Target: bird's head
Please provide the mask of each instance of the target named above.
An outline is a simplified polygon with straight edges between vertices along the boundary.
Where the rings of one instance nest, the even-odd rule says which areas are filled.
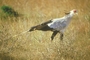
[[[73,15],[78,14],[76,9],[74,9],[70,11],[70,15],[71,14]]]
[[[76,9],[71,10],[69,13],[65,13],[67,16],[68,14],[72,16],[76,14],[78,14]]]

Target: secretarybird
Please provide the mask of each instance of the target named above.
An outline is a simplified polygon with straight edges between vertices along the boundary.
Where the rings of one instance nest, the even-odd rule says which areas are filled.
[[[68,13],[66,13],[66,15],[64,17],[60,18],[53,19],[38,25],[31,27],[32,28],[28,31],[30,32],[35,30],[48,31],[52,31],[53,32],[51,38],[52,41],[58,32],[59,33],[62,35],[60,35],[60,39],[63,40],[63,35],[66,28],[70,22],[72,17],[74,16],[72,15],[74,15],[78,12],[76,11],[78,10],[74,9],[72,10]]]

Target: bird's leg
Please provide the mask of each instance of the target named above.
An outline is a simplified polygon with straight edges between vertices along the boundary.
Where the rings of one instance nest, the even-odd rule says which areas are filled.
[[[56,35],[58,32],[59,31],[53,31],[53,33],[51,37],[51,40],[53,40]]]
[[[61,33],[60,39],[63,40],[63,33]]]

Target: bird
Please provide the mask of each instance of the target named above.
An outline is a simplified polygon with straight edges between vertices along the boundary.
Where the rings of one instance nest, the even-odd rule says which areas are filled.
[[[67,13],[65,13],[66,15],[60,18],[58,18],[52,19],[40,24],[33,26],[29,29],[29,32],[35,31],[35,30],[48,31],[52,31],[53,32],[51,36],[51,41],[53,41],[54,37],[58,34],[56,33],[60,33],[60,40],[63,40],[64,32],[65,31],[67,26],[70,24],[72,18],[76,13],[77,15],[77,11],[78,10],[74,9],[72,10]]]

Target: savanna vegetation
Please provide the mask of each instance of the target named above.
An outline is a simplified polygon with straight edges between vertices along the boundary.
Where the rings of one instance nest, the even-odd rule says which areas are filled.
[[[90,58],[90,0],[0,0],[0,60],[89,60]],[[77,9],[78,11],[78,15],[75,15],[72,19],[72,21],[66,30],[64,34],[64,38],[62,42],[59,38],[59,34],[57,34],[57,35],[53,41],[51,43],[50,37],[52,33],[53,32],[48,31],[48,32],[39,31],[29,32],[22,34],[21,33],[28,30],[33,26],[49,20],[54,18],[58,18],[61,17],[65,15],[65,12],[68,12],[73,9]],[[14,35],[18,35],[19,36],[17,36]]]

